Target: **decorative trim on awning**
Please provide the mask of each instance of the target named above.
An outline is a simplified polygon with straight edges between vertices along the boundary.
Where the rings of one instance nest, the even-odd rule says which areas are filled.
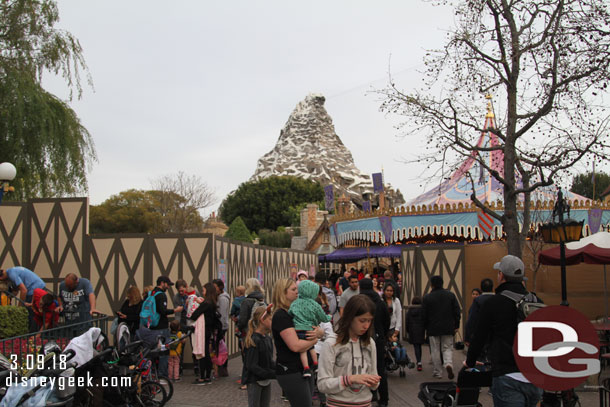
[[[378,244],[388,244],[430,235],[476,239],[488,238],[492,240],[500,239],[503,235],[503,227],[497,219],[488,220],[485,227],[489,235],[480,227],[478,212],[474,211],[467,212],[426,214],[395,216],[385,216],[344,221],[334,222],[331,231],[331,241],[335,247],[339,246],[349,241],[356,240],[366,241]],[[584,221],[583,235],[587,237],[590,233],[588,210],[582,209],[571,210],[571,218],[580,221]],[[552,212],[548,210],[538,210],[533,213],[532,227],[536,229],[542,224],[550,220]],[[601,222],[603,226],[610,224],[610,210],[603,210]]]

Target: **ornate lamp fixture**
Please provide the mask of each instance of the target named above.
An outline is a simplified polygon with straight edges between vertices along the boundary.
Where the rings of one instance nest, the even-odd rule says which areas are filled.
[[[8,184],[15,178],[16,174],[16,169],[14,165],[8,162],[0,163],[0,203],[5,192],[15,191],[13,187]]]
[[[567,299],[566,278],[565,249],[565,243],[568,242],[580,240],[583,227],[584,221],[578,221],[569,218],[570,214],[570,206],[563,197],[561,189],[559,189],[557,196],[557,200],[554,206],[551,221],[541,226],[540,229],[544,242],[549,243],[559,243],[560,247],[561,286],[562,292],[562,300],[561,305],[569,306]],[[564,213],[567,213],[568,218],[564,220]],[[557,216],[558,221],[554,222]]]

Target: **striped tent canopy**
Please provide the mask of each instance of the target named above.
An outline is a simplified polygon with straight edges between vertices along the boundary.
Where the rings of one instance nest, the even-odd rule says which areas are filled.
[[[335,218],[331,227],[331,242],[335,247],[345,245],[358,245],[364,242],[385,245],[399,243],[443,242],[500,239],[503,235],[503,229],[500,222],[474,205],[471,199],[474,183],[474,193],[481,202],[486,203],[501,216],[503,212],[503,186],[488,172],[486,166],[503,175],[504,156],[501,149],[485,152],[473,152],[448,179],[399,208],[375,213],[358,213]],[[564,191],[564,197],[571,202],[572,208],[571,217],[584,223],[583,235],[587,236],[598,231],[601,226],[610,228],[610,206],[606,204],[593,208],[590,201],[584,196]],[[534,229],[551,218],[553,204],[557,196],[557,187],[552,186],[538,189],[532,194],[532,201],[537,201],[536,217],[531,220]],[[489,130],[495,128],[495,121],[492,106],[490,101],[483,130],[476,145],[480,147],[492,147],[501,145],[499,138]],[[479,161],[483,161],[486,165],[481,165]],[[523,203],[518,204],[522,210]]]
[[[472,205],[465,207],[461,207],[459,211],[454,211],[447,209],[404,211],[392,211],[374,216],[362,216],[354,215],[349,218],[336,218],[330,227],[331,243],[334,247],[356,245],[360,242],[367,242],[380,245],[400,243],[412,243],[433,242],[433,237],[446,237],[460,241],[479,241],[491,239],[500,239],[503,235],[503,229],[500,222],[490,217],[485,217],[485,222],[481,221],[482,212]],[[610,205],[605,204],[599,208],[592,208],[588,206],[579,206],[572,209],[570,217],[575,220],[584,222],[583,235],[587,236],[603,228],[610,231]],[[537,210],[537,216],[531,225],[535,230],[542,224],[550,220],[552,216],[552,208],[548,206],[543,209]],[[503,210],[495,210],[502,216]],[[446,239],[441,239],[437,242],[450,241]]]
[[[474,151],[448,179],[410,201],[406,206],[417,205],[424,205],[429,206],[461,203],[465,204],[470,203],[474,185],[474,191],[476,196],[481,202],[488,203],[503,201],[503,188],[501,183],[491,175],[479,161],[483,161],[485,165],[498,173],[503,175],[504,155],[500,149],[495,151],[480,152]],[[490,104],[488,108],[483,131],[475,146],[487,148],[501,145],[498,137],[488,129],[495,128],[495,119]],[[538,188],[535,192],[533,199],[543,201],[555,201],[557,193],[557,188],[553,186]],[[571,201],[576,200],[584,202],[589,198],[570,192],[564,192],[564,197]],[[520,195],[522,200],[524,195]]]

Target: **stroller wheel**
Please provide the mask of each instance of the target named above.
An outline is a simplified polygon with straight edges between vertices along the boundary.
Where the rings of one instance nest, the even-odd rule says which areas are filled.
[[[158,407],[162,407],[166,403],[167,399],[167,394],[165,390],[162,385],[157,382],[148,381],[142,384],[140,389],[139,400],[144,406]]]
[[[410,370],[411,369],[415,368],[415,363],[411,362],[409,362],[407,366]]]

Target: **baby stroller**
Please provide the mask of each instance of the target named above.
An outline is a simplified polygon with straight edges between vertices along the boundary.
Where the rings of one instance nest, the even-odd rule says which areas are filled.
[[[33,369],[28,370],[25,375],[19,375],[17,371],[5,370],[0,373],[1,382],[0,397],[0,407],[9,406],[36,407],[45,406],[64,407],[71,406],[76,389],[75,384],[68,379],[75,375],[75,370],[70,360],[76,355],[72,349],[62,352],[58,345],[51,341],[43,347],[41,355],[44,355],[44,361],[38,361]],[[53,382],[47,379],[53,377]]]
[[[405,350],[404,356],[401,360],[397,360],[396,356],[390,346],[385,346],[385,364],[387,372],[393,372],[397,370],[399,371],[399,377],[406,377],[405,368],[414,369],[415,365],[410,359]],[[400,348],[404,351],[404,348]]]
[[[490,371],[480,372],[463,369],[459,372],[457,383],[452,381],[440,382],[425,382],[420,384],[420,390],[417,397],[422,401],[425,407],[479,407],[483,406],[478,402],[480,387],[490,387],[492,378]]]

